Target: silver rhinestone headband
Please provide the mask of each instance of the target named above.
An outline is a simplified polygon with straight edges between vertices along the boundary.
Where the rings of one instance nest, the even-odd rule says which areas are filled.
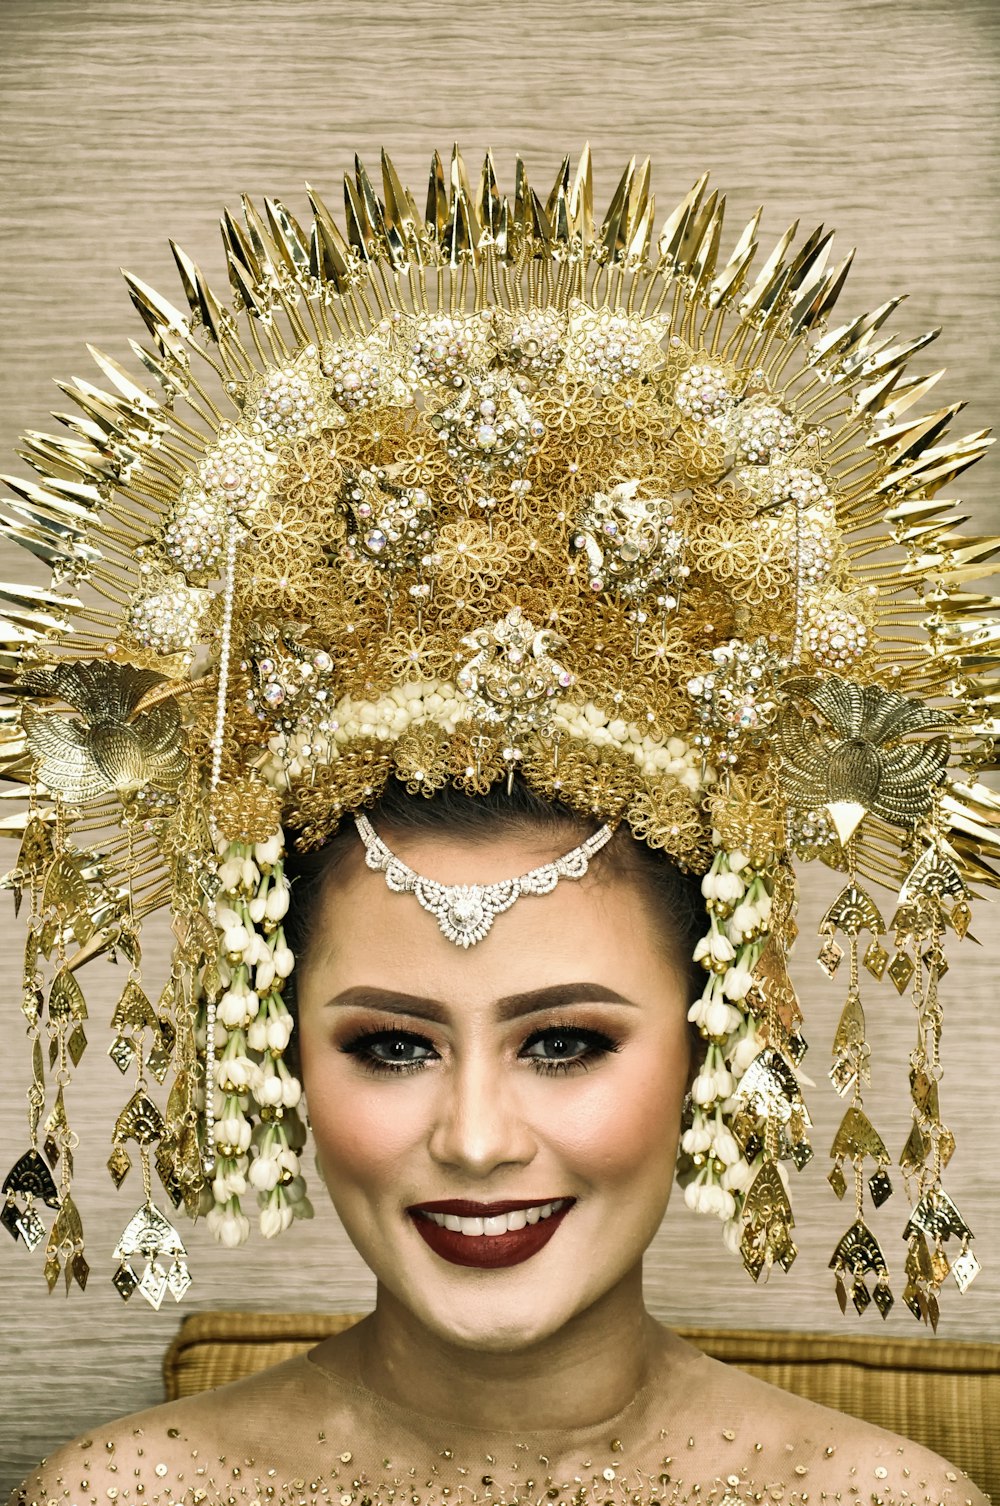
[[[423,908],[434,915],[444,936],[455,944],[466,948],[479,942],[489,933],[496,916],[511,908],[523,894],[549,894],[561,878],[580,879],[587,872],[591,858],[610,840],[614,829],[606,824],[567,854],[519,877],[485,885],[445,885],[418,874],[399,859],[376,833],[369,819],[363,814],[355,814],[355,824],[365,846],[367,867],[385,874],[387,887],[394,892],[414,894]]]

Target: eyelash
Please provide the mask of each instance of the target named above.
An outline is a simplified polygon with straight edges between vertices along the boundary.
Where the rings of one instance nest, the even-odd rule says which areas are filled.
[[[518,1057],[531,1061],[534,1069],[541,1074],[552,1076],[590,1069],[597,1059],[620,1050],[620,1044],[604,1032],[590,1027],[568,1023],[564,1025],[544,1027],[532,1033],[523,1044]],[[401,1042],[433,1051],[432,1043],[424,1036],[402,1029],[363,1030],[339,1047],[345,1054],[357,1057],[363,1069],[372,1076],[405,1075],[422,1070],[430,1058],[426,1056],[410,1061],[393,1061],[377,1056],[373,1048],[380,1043]],[[540,1057],[530,1057],[526,1054],[531,1046],[552,1038],[579,1040],[587,1049],[577,1057],[547,1060]]]

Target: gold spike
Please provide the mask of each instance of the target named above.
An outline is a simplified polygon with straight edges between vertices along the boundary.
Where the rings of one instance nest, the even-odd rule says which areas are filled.
[[[588,142],[584,147],[577,165],[569,198],[570,212],[574,236],[579,238],[584,256],[589,256],[594,243],[593,186],[591,150]]]
[[[448,201],[443,164],[439,153],[435,150],[433,154],[430,168],[425,215],[425,223],[427,232],[432,241],[438,245],[442,243],[448,219]]]
[[[728,261],[720,273],[715,277],[707,291],[705,300],[707,307],[729,309],[745,280],[746,274],[756,253],[758,243],[756,237],[762,212],[762,207],[755,214],[744,229]]]
[[[300,285],[304,285],[309,275],[309,254],[306,235],[295,218],[282,202],[265,197],[265,210],[273,244]]]
[[[420,242],[422,225],[411,194],[403,185],[391,160],[383,147],[381,155],[384,203],[384,220],[390,256],[397,270],[405,272],[411,260],[419,265],[422,259]]]
[[[506,248],[500,244],[500,220],[502,204],[502,197],[499,191],[492,154],[487,152],[482,166],[478,194],[478,217],[484,233],[502,255]]]
[[[630,193],[635,170],[635,156],[630,160],[615,190],[610,204],[598,234],[598,239],[607,262],[620,260],[626,249]]]

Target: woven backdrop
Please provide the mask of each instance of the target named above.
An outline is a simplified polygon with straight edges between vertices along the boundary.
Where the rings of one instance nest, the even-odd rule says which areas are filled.
[[[959,433],[991,423],[1000,408],[996,329],[1000,288],[1000,211],[997,101],[1000,14],[992,0],[512,0],[498,4],[420,0],[5,0],[0,9],[0,318],[0,452],[7,456],[20,427],[46,428],[49,406],[67,407],[50,378],[90,374],[84,340],[122,356],[138,325],[116,271],[120,264],[177,298],[169,233],[221,283],[216,218],[243,191],[280,196],[301,211],[307,179],[333,204],[356,149],[373,168],[382,142],[421,197],[430,151],[460,140],[472,167],[488,144],[508,185],[517,149],[543,192],[563,155],[592,140],[599,206],[605,204],[630,153],[653,154],[658,205],[664,215],[706,166],[729,196],[732,240],[760,202],[775,237],[793,217],[838,227],[838,247],[860,247],[842,304],[846,316],[909,290],[896,326],[908,336],[942,322],[946,332],[921,370],[948,363],[941,401],[969,397]],[[137,1299],[125,1307],[109,1283],[112,1247],[138,1196],[135,1173],[116,1196],[103,1163],[109,1149],[90,1129],[122,1095],[122,1080],[99,1046],[91,1046],[71,1097],[71,1120],[82,1135],[78,1188],[93,1270],[87,1295],[46,1294],[40,1263],[0,1235],[0,1335],[5,1383],[0,1390],[0,1490],[47,1448],[104,1417],[148,1404],[160,1396],[159,1360],[181,1316],[171,1302],[156,1316]],[[839,1329],[827,1263],[832,1237],[812,1233],[813,1216],[842,1217],[823,1176],[840,1105],[824,1080],[843,989],[825,984],[812,958],[822,884],[809,885],[797,971],[806,1008],[818,1156],[797,1185],[802,1252],[793,1275],[756,1291],[722,1249],[716,1225],[690,1216],[678,1197],[649,1259],[649,1299],[656,1314],[681,1323]],[[980,917],[981,948],[967,942],[948,977],[943,1106],[959,1140],[949,1187],[974,1229],[986,1270],[965,1299],[949,1290],[944,1322],[948,1336],[1000,1339],[1000,1218],[996,1065],[1000,1050],[995,978],[1000,964],[1000,910]],[[184,1310],[217,1307],[356,1310],[371,1301],[372,1281],[317,1195],[318,1219],[271,1248],[259,1242],[223,1258],[201,1228],[188,1238],[196,1281]],[[20,937],[9,899],[1,897],[4,993],[0,997],[0,1176],[24,1147],[23,1107],[28,1080],[18,999]],[[906,1118],[883,1107],[888,1083],[902,1107],[911,1020],[888,983],[868,991],[876,1070],[873,1117],[898,1152]],[[976,527],[1000,530],[999,461],[985,461],[961,483]],[[85,980],[94,1026],[114,1005],[114,969],[98,963]],[[902,1196],[896,1195],[876,1218],[899,1277]],[[147,976],[154,990],[167,945],[148,939]],[[917,1331],[900,1302],[887,1327],[896,1336]],[[22,556],[0,560],[0,579],[26,570]],[[883,1329],[873,1310],[863,1320],[873,1337]]]

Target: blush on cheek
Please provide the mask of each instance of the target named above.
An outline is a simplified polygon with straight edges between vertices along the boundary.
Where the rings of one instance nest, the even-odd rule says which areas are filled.
[[[601,1174],[625,1181],[661,1165],[673,1154],[679,1131],[682,1089],[679,1074],[654,1070],[632,1073],[626,1086],[615,1074],[608,1074],[603,1081],[586,1083],[575,1110],[568,1105],[558,1118],[559,1129],[548,1137],[561,1143],[568,1158],[575,1160],[584,1174],[600,1169]]]
[[[409,1143],[405,1127],[399,1116],[389,1112],[383,1096],[362,1094],[337,1096],[328,1093],[316,1108],[310,1099],[310,1120],[318,1153],[327,1170],[353,1181],[379,1180],[392,1172]]]

